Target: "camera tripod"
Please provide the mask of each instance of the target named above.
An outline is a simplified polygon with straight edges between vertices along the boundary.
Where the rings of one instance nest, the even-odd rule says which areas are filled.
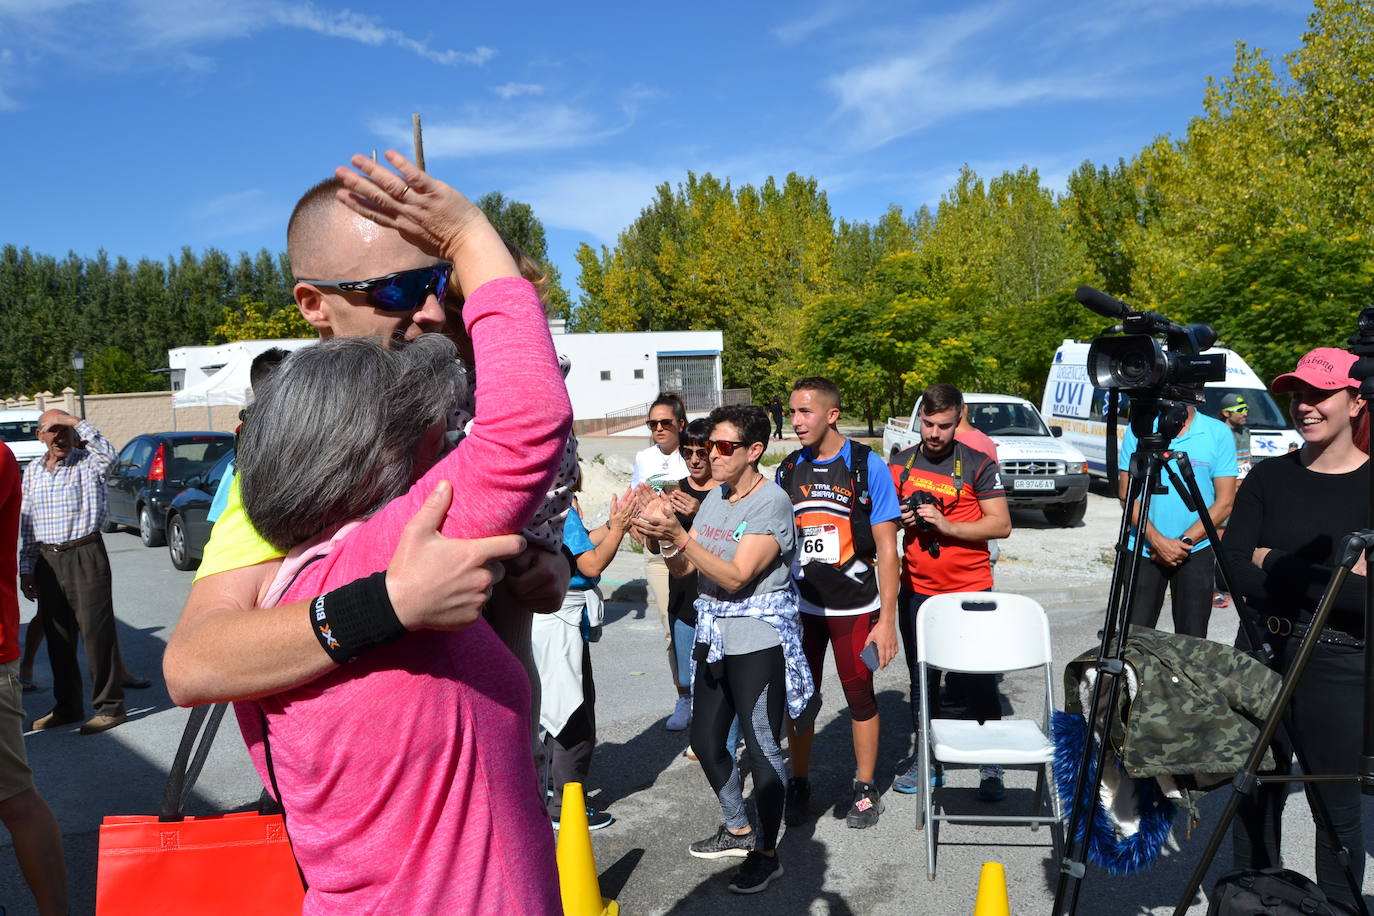
[[[1125,505],[1120,526],[1106,614],[1096,666],[1098,673],[1085,714],[1091,736],[1099,709],[1117,710],[1125,669],[1125,650],[1140,563],[1153,562],[1142,554],[1151,498],[1159,493],[1165,476],[1189,509],[1197,514],[1211,546],[1218,544],[1218,535],[1186,454],[1169,450],[1170,444],[1188,421],[1186,402],[1162,399],[1156,392],[1135,392],[1131,401],[1131,426],[1139,444],[1131,462]],[[1086,872],[1087,822],[1094,799],[1098,798],[1108,756],[1110,721],[1101,741],[1085,743],[1072,798],[1068,800],[1069,822],[1052,911],[1055,916],[1074,916]],[[1116,466],[1116,389],[1109,395],[1107,468],[1110,474]],[[1241,618],[1250,642],[1272,658],[1273,653],[1256,621]],[[1228,566],[1218,553],[1219,567],[1227,590],[1237,595]],[[1139,503],[1138,524],[1133,544],[1130,537],[1134,507]],[[1088,795],[1089,772],[1095,772]],[[1088,769],[1096,754],[1096,770]]]

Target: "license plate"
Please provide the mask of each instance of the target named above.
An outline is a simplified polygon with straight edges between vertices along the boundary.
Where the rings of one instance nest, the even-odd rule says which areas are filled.
[[[1012,481],[1014,490],[1055,490],[1055,481],[1051,479],[1017,478]]]

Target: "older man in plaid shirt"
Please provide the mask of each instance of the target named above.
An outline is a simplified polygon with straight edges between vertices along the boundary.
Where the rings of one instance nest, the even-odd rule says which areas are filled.
[[[20,525],[20,585],[26,597],[39,602],[39,615],[43,617],[53,675],[54,709],[30,724],[37,731],[74,723],[83,718],[82,678],[76,654],[77,636],[83,637],[92,684],[94,715],[79,728],[83,735],[101,732],[125,723],[122,664],[112,603],[110,566],[100,530],[107,517],[107,488],[105,474],[117,459],[114,447],[92,424],[60,410],[48,410],[40,419],[38,438],[48,447],[48,453],[25,468]]]

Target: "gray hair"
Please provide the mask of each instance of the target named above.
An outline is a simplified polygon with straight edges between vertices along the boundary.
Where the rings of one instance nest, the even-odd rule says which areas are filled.
[[[284,551],[334,525],[373,514],[409,488],[415,476],[415,446],[468,389],[463,366],[455,360],[455,346],[443,335],[430,333],[393,350],[374,338],[333,338],[294,352],[262,385],[239,434],[236,462],[244,508],[257,531],[272,545]]]

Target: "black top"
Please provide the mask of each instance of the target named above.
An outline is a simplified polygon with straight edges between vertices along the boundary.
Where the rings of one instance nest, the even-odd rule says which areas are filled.
[[[695,627],[696,617],[694,602],[699,593],[697,572],[694,570],[683,578],[669,577],[669,606],[668,611],[670,620],[681,620],[689,626]],[[690,477],[679,480],[680,489],[700,503],[711,489],[698,489],[692,485]],[[694,516],[677,515],[678,521],[687,531],[691,532]]]
[[[1257,462],[1241,485],[1221,544],[1237,586],[1257,612],[1293,618],[1314,611],[1338,559],[1338,552],[1347,534],[1368,527],[1370,500],[1368,464],[1348,474],[1317,473],[1302,466],[1299,451]],[[1350,575],[1338,596],[1327,625],[1358,636],[1364,635],[1363,608],[1365,578]],[[1252,564],[1252,553],[1258,547],[1272,548],[1261,569]]]

